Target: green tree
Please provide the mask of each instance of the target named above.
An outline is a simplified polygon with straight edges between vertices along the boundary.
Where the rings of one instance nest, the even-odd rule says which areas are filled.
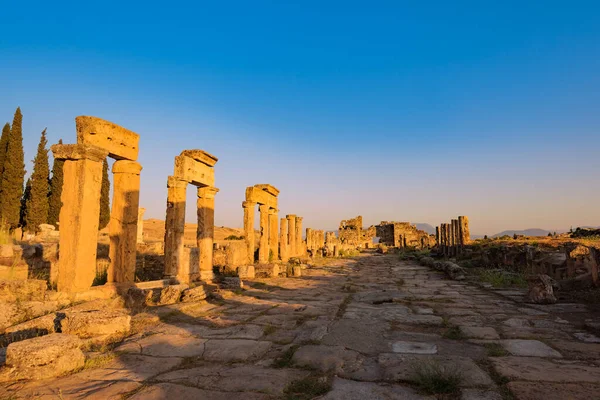
[[[31,197],[31,179],[28,179],[26,183],[24,192],[20,202],[20,223],[21,227],[26,225],[27,215],[27,206]]]
[[[61,198],[63,182],[63,174],[64,160],[54,159],[52,170],[52,176],[50,186],[49,208],[48,215],[48,223],[54,225],[58,229],[59,216],[62,205]],[[62,144],[62,140],[61,138],[57,144]]]
[[[19,226],[20,218],[20,202],[23,196],[23,187],[25,172],[24,156],[22,140],[22,116],[20,108],[17,108],[15,113],[10,135],[7,142],[7,149],[2,176],[2,180],[0,196],[0,208],[1,216],[12,231]]]
[[[45,224],[48,222],[49,200],[49,166],[46,133],[46,128],[41,133],[40,141],[38,145],[36,157],[33,161],[33,171],[31,177],[31,194],[26,205],[26,211],[25,225],[28,231],[34,233],[38,232],[40,224]]]
[[[101,189],[100,207],[99,224],[99,230],[105,228],[108,224],[110,220],[110,205],[109,201],[110,187],[110,183],[108,175],[108,163],[106,158],[103,163],[103,169]]]
[[[8,140],[10,135],[11,129],[10,124],[6,123],[3,128],[2,133],[0,137],[0,190],[1,192],[2,173],[3,175],[4,164],[6,156]]]

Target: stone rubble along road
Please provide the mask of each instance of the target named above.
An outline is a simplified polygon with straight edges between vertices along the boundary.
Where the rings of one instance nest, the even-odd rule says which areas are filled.
[[[463,371],[459,399],[504,399],[509,392],[517,399],[597,399],[600,395],[600,344],[594,342],[596,334],[570,321],[568,315],[581,315],[580,321],[594,319],[585,306],[562,304],[544,306],[524,304],[518,290],[489,290],[464,281],[449,280],[443,273],[388,254],[363,253],[355,259],[324,259],[297,278],[247,279],[244,283],[245,290],[221,291],[222,300],[196,301],[153,307],[132,317],[132,325],[145,324],[115,348],[105,353],[86,352],[88,362],[84,368],[65,376],[39,381],[13,381],[0,384],[0,399],[118,399],[124,397],[132,399],[276,399],[289,398],[356,399],[436,399],[419,388],[413,372],[415,365],[433,362],[447,369]],[[327,393],[297,393],[310,378],[326,383]]]

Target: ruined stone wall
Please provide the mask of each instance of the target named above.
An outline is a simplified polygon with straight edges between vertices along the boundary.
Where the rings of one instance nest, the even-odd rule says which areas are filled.
[[[377,236],[380,238],[380,243],[389,246],[402,248],[403,247],[428,248],[433,246],[435,243],[435,238],[430,235],[426,232],[418,229],[413,225],[408,222],[393,222],[383,221],[375,227]]]
[[[338,237],[341,244],[358,247],[365,248],[371,247],[372,242],[376,235],[376,230],[374,226],[364,229],[362,227],[363,223],[362,216],[358,216],[355,218],[341,221],[338,231]]]

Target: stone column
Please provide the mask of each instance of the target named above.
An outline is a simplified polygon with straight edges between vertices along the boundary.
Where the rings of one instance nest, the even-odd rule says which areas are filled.
[[[297,255],[296,250],[296,240],[295,235],[296,231],[295,227],[296,219],[296,215],[286,215],[288,222],[288,257],[294,257]]]
[[[212,281],[214,277],[213,270],[213,255],[214,233],[214,211],[215,197],[219,189],[207,186],[198,188],[197,193],[197,215],[198,219],[197,232],[197,246],[199,250],[199,278],[203,281],[208,282]],[[194,277],[192,276],[188,279],[192,280]]]
[[[442,244],[443,252],[444,256],[448,256],[448,244],[449,240],[448,235],[448,227],[446,223],[442,223],[441,226],[441,232]]]
[[[279,258],[278,233],[278,210],[272,207],[269,211],[269,248],[273,255],[271,261],[276,262]]]
[[[259,263],[264,264],[268,263],[269,259],[269,205],[259,205],[260,219],[260,230],[259,253]]]
[[[470,244],[470,240],[469,221],[467,216],[460,216],[458,217],[459,225],[459,229],[461,241],[461,245],[466,245]]]
[[[164,250],[165,254],[165,277],[177,277],[179,270],[184,247],[184,235],[187,182],[169,175],[167,184],[168,190],[165,230]]]
[[[439,226],[436,226],[435,231],[436,241],[436,245],[439,246],[440,246],[440,230]]]
[[[65,160],[63,170],[63,187],[61,196],[62,206],[59,217],[60,229],[59,245],[60,249],[60,254],[58,262],[57,287],[58,291],[67,292],[73,292],[84,291],[90,288],[96,275],[96,261],[100,205],[100,193],[102,177],[103,160],[107,157],[108,152],[95,146],[78,144],[79,145],[53,145],[51,149],[55,159]]]
[[[107,282],[127,283],[134,283],[136,263],[139,207],[140,173],[142,169],[141,165],[135,161],[119,160],[113,163],[113,196],[109,229],[110,243],[109,256],[111,261],[108,270]]]
[[[285,218],[280,218],[280,233],[279,231],[280,238],[279,242],[280,252],[280,257],[282,262],[287,262],[289,258],[288,253],[287,237],[288,233],[288,220]]]
[[[458,239],[457,235],[458,231],[458,222],[456,219],[452,219],[450,227],[451,231],[452,249],[452,254],[455,255],[457,254],[457,247]]]
[[[312,251],[313,249],[312,232],[314,231],[310,228],[306,228],[306,237],[307,249],[308,251]]]
[[[137,235],[137,243],[144,243],[143,234],[143,217],[145,213],[146,209],[144,208],[139,208],[138,211]]]
[[[247,262],[250,264],[254,264],[255,241],[254,220],[254,215],[256,203],[245,201],[242,205],[244,213],[244,232],[245,240],[247,248],[248,258]]]
[[[306,255],[301,253],[303,253],[303,249],[302,228],[302,223],[303,217],[296,217],[295,233],[296,245],[295,244],[296,251],[296,255],[300,257],[300,256],[304,256]]]

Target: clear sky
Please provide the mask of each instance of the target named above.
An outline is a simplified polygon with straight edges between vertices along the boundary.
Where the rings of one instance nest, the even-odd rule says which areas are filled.
[[[0,42],[0,122],[11,121],[16,106],[23,108],[26,160],[32,160],[41,130],[47,126],[49,141],[75,142],[75,115],[92,115],[107,119],[139,133],[142,170],[141,205],[147,208],[146,216],[165,219],[166,177],[173,172],[173,157],[186,148],[201,148],[217,156],[216,224],[241,228],[244,187],[269,182],[280,189],[280,214],[304,215],[304,227],[336,229],[340,220],[362,214],[367,226],[385,219],[438,224],[460,214],[470,216],[473,234],[492,234],[505,229],[541,228],[558,229],[581,225],[600,225],[600,4],[596,1],[419,1],[404,2],[258,1],[247,2],[64,2],[9,2],[1,5]],[[188,221],[194,221],[195,190],[188,190]]]

